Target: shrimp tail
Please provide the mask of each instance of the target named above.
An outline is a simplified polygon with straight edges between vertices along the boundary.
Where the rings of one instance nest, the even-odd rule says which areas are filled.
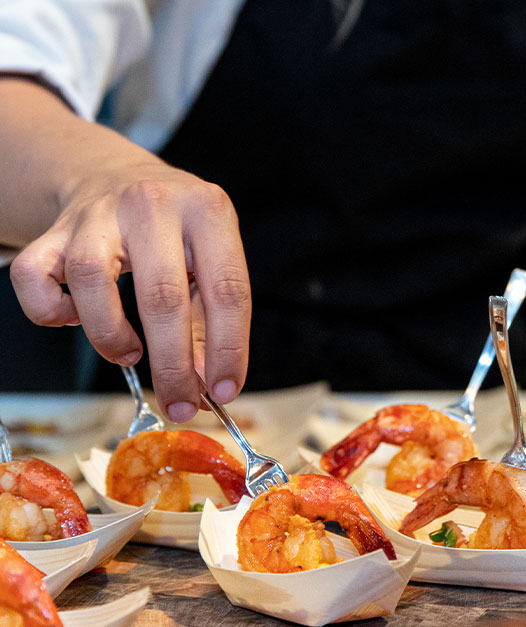
[[[243,495],[248,495],[248,491],[246,487],[244,474],[240,476],[239,472],[231,470],[230,468],[217,468],[213,473],[214,478],[220,487],[225,496],[231,504],[238,503]]]
[[[328,449],[322,454],[320,462],[321,468],[333,476],[340,479],[344,479],[364,462],[366,458],[376,450],[381,441],[381,434],[378,428],[378,421],[375,416],[359,426],[343,439]]]
[[[371,516],[364,521],[353,516],[353,521],[346,529],[347,534],[355,546],[359,550],[360,554],[369,553],[377,550],[382,549],[389,560],[396,560],[397,558],[394,547],[377,524]]]
[[[88,532],[92,530],[85,508],[76,493],[73,481],[65,474],[57,468],[41,460],[34,458],[29,458],[24,468],[24,474],[20,476],[20,492],[43,507],[52,507],[57,521],[61,529],[61,534],[63,538],[73,537]]]
[[[433,520],[439,517],[447,514],[456,509],[457,505],[451,502],[450,498],[445,491],[447,484],[447,477],[443,479],[420,495],[416,500],[416,507],[405,516],[399,529],[400,532],[411,537],[413,532],[421,528]]]

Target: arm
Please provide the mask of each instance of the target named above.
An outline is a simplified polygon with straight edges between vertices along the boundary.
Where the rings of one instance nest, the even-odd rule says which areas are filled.
[[[188,420],[199,405],[199,389],[193,365],[200,365],[202,335],[192,338],[192,331],[201,325],[193,317],[186,272],[194,272],[206,322],[206,378],[212,398],[219,402],[229,402],[241,391],[247,367],[250,303],[248,276],[234,209],[227,195],[219,188],[185,172],[169,167],[156,157],[108,129],[77,117],[59,98],[41,86],[27,80],[7,77],[0,81],[0,144],[2,148],[0,175],[0,231],[4,245],[19,246],[28,244],[11,265],[11,278],[25,314],[37,324],[52,326],[81,323],[90,341],[104,358],[125,365],[136,364],[142,353],[141,342],[125,318],[116,284],[119,273],[133,271],[140,316],[149,348],[153,383],[162,410],[174,420]],[[72,296],[64,294],[59,285],[67,281]]]

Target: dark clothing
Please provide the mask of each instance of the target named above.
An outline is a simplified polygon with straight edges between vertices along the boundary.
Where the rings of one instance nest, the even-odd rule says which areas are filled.
[[[488,295],[502,294],[513,267],[526,265],[526,179],[522,172],[526,149],[526,8],[521,0],[367,0],[355,27],[340,46],[333,46],[336,25],[329,0],[249,0],[242,9],[232,37],[190,113],[161,154],[165,160],[222,186],[231,197],[239,215],[254,297],[248,389],[275,388],[324,378],[343,391],[465,387],[489,331]],[[510,335],[518,381],[526,382],[526,351],[521,351],[526,333],[524,317],[519,314]],[[123,382],[116,366],[103,365],[96,385],[109,386],[109,370]],[[485,384],[502,384],[496,366]],[[139,369],[147,385],[146,358]]]
[[[254,311],[248,388],[276,387],[325,377],[338,389],[462,388],[467,382],[488,332],[488,295],[502,294],[512,268],[526,265],[526,178],[522,172],[526,149],[526,8],[520,1],[368,0],[356,25],[341,47],[331,47],[335,29],[329,2],[318,0],[256,0],[246,3],[229,44],[184,124],[162,152],[163,159],[221,185],[230,195],[239,215],[253,289]],[[524,381],[525,356],[516,350],[516,373]],[[518,315],[511,338],[524,337],[525,326]],[[492,382],[501,382],[496,371]]]

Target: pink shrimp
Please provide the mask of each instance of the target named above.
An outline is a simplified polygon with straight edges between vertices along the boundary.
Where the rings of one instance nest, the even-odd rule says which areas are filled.
[[[396,559],[394,548],[362,500],[349,485],[342,481],[325,475],[307,474],[291,476],[285,485],[272,487],[255,499],[239,525],[237,535],[238,559],[244,570],[251,571],[284,573],[295,572],[320,565],[324,562],[335,562],[335,556],[327,561],[327,544],[323,545],[323,536],[318,528],[306,529],[301,517],[312,522],[320,520],[339,522],[361,555],[381,548],[389,559]],[[300,535],[309,544],[304,551],[309,559],[297,561],[302,552],[303,547],[298,545],[297,534],[293,533],[300,526],[304,528]],[[295,547],[286,546],[291,538]],[[315,550],[320,540],[320,550]],[[313,554],[317,554],[316,559],[312,560]]]
[[[452,465],[460,461],[472,458],[478,454],[478,450],[471,438],[469,427],[451,419],[445,415],[424,405],[405,404],[387,407],[377,412],[375,416],[359,426],[342,440],[324,452],[321,459],[321,466],[323,470],[339,478],[344,479],[364,462],[367,457],[374,452],[381,442],[403,446],[402,450],[392,458],[386,470],[386,487],[397,492],[416,496],[441,479]]]
[[[54,466],[42,460],[34,458],[28,458],[0,464],[0,493],[8,493],[14,496],[22,498],[43,508],[52,508],[63,538],[76,536],[92,530],[85,509],[75,491],[73,482],[67,475]]]
[[[26,627],[61,627],[62,623],[60,619],[55,605],[47,591],[40,571],[28,562],[12,547],[0,538],[0,624],[5,625],[22,625]]]
[[[435,519],[452,511],[459,505],[477,506],[486,514],[469,547],[481,549],[518,549],[526,548],[526,470],[487,460],[473,459],[458,463],[449,470],[444,478],[417,498],[415,508],[404,519],[399,531],[410,536],[414,532]]]

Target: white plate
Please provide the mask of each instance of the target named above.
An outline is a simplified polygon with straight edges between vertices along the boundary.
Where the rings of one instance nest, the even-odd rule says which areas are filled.
[[[74,537],[44,542],[8,542],[19,551],[24,551],[25,556],[28,552],[36,551],[65,548],[85,545],[94,540],[96,545],[91,555],[82,568],[79,574],[83,574],[113,558],[121,549],[137,532],[141,527],[144,517],[151,511],[153,503],[149,502],[140,508],[135,508],[134,512],[129,514],[116,513],[108,514],[93,514],[87,515],[94,530]],[[46,517],[51,520],[54,514],[49,510],[44,510]]]
[[[30,550],[19,550],[19,552],[26,560],[45,573],[44,581],[51,597],[54,598],[67,587],[68,584],[83,573],[85,567],[93,553],[97,544],[97,540],[93,540],[79,545],[59,548],[55,547],[51,548],[44,548],[38,551]]]
[[[460,507],[446,515],[434,521],[415,533],[416,539],[410,538],[397,531],[404,516],[414,508],[414,500],[410,497],[380,487],[364,484],[360,492],[361,496],[378,520],[399,555],[412,554],[418,547],[422,550],[420,558],[410,579],[426,582],[526,591],[526,549],[504,550],[485,550],[445,547],[432,544],[428,536],[430,532],[438,529],[445,520],[453,520],[462,527],[465,533],[469,534],[477,528],[484,516],[481,512]]]
[[[135,621],[147,602],[151,590],[147,587],[126,595],[118,600],[99,606],[89,608],[73,610],[60,611],[59,615],[63,623],[64,627],[127,627],[133,625]]]
[[[133,537],[134,541],[152,544],[198,550],[198,540],[201,512],[172,512],[153,509],[149,515],[145,518],[141,528]],[[122,514],[128,514],[138,511],[138,507],[122,503],[106,496],[105,477],[111,453],[97,448],[92,448],[89,459],[83,461],[77,456],[77,462],[86,480],[93,490],[97,504],[102,512],[118,512]],[[204,503],[208,496],[216,505],[227,503],[226,499],[218,485],[210,475],[205,475],[189,473],[188,477],[191,491],[191,503]]]
[[[410,557],[389,561],[382,550],[359,556],[350,540],[330,533],[338,556],[344,558],[343,562],[304,572],[284,574],[249,572],[242,571],[237,559],[236,534],[239,523],[252,500],[244,496],[235,509],[220,512],[210,501],[206,501],[200,528],[199,543],[200,552],[210,571],[233,605],[243,607],[289,621],[305,625],[324,625],[331,622],[359,620],[393,613],[418,558],[418,550]]]

